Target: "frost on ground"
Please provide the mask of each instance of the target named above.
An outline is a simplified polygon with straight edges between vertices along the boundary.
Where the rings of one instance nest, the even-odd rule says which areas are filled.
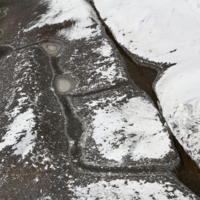
[[[63,186],[64,181],[68,180],[67,174],[69,170],[69,161],[67,153],[68,145],[67,139],[64,133],[65,120],[59,104],[51,89],[52,85],[53,73],[51,67],[49,58],[45,55],[39,47],[35,46],[25,48],[21,50],[17,50],[4,57],[4,61],[1,60],[0,87],[0,161],[0,200],[13,199],[11,200],[20,199],[39,199],[43,200],[58,199],[68,199],[68,195],[67,186]]]
[[[139,199],[146,200],[166,200],[170,199],[177,200],[194,200],[199,198],[193,194],[187,189],[182,185],[180,183],[178,184],[173,180],[169,178],[162,176],[158,177],[139,177],[134,180],[118,179],[110,181],[106,181],[102,180],[95,183],[88,184],[87,186],[81,186],[71,187],[71,189],[74,193],[75,198],[74,196],[73,200],[77,199],[82,200],[90,200],[94,199],[111,200],[123,199],[124,200],[141,200]]]
[[[98,0],[94,0],[95,5],[100,13],[101,16],[109,27],[117,40],[120,44],[130,51],[133,55],[137,55],[142,58],[159,63],[175,63],[177,64],[165,71],[155,85],[155,89],[159,99],[163,110],[163,114],[170,127],[180,143],[200,168],[199,144],[200,138],[200,122],[199,118],[200,114],[199,104],[200,94],[200,81],[199,77],[200,73],[200,47],[198,42],[200,39],[200,6],[199,1],[195,0],[187,1],[176,0],[164,1],[161,2],[157,0],[150,1],[144,0],[140,1],[134,0],[118,0],[114,1]]]
[[[81,137],[82,159],[85,164],[104,166],[132,166],[155,165],[171,165],[172,162],[176,162],[177,156],[172,146],[167,129],[163,125],[160,120],[157,110],[147,96],[136,87],[132,86],[128,86],[118,89],[80,98],[74,98],[73,103],[75,107],[75,113],[83,122],[84,131]]]
[[[74,81],[75,85],[74,89],[69,94],[75,94],[86,93],[92,91],[96,91],[100,89],[108,88],[114,85],[119,84],[128,80],[124,67],[125,67],[125,62],[121,59],[119,54],[116,50],[110,43],[109,39],[104,35],[94,38],[86,42],[85,40],[81,40],[67,43],[64,47],[62,55],[59,61],[59,66],[61,66],[63,73],[70,77]]]

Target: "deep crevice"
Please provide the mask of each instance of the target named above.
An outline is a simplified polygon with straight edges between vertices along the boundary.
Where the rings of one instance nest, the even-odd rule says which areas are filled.
[[[175,137],[173,135],[173,139],[175,143],[175,145],[179,153],[180,159],[181,157],[181,162],[179,166],[174,168],[174,173],[182,183],[183,183],[190,189],[199,196],[200,196],[200,172],[198,168],[194,162],[188,155],[183,148],[179,143]]]

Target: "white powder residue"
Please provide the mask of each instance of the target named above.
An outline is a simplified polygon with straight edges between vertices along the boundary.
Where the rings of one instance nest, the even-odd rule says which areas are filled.
[[[90,184],[86,187],[81,187],[79,186],[73,187],[72,186],[70,190],[74,192],[74,195],[76,195],[76,198],[72,198],[72,200],[78,199],[81,200],[91,200],[95,199],[110,200],[118,200],[116,199],[125,200],[131,200],[135,199],[150,200],[154,199],[155,200],[166,200],[170,199],[177,200],[193,200],[198,199],[198,197],[188,191],[185,195],[180,189],[176,189],[175,186],[178,186],[173,183],[160,181],[151,183],[142,180],[138,181],[129,181],[121,180],[117,179],[119,180],[114,180],[109,182],[103,181],[99,181],[98,183],[94,183]]]
[[[94,12],[89,4],[89,3],[84,0],[75,0],[71,1],[61,0],[44,0],[44,2],[48,3],[48,9],[46,13],[41,15],[39,20],[31,23],[29,28],[25,29],[24,32],[26,32],[30,31],[35,28],[39,28],[44,26],[48,24],[49,25],[58,24],[68,20],[77,22],[70,28],[65,28],[59,31],[57,34],[63,36],[68,39],[71,40],[75,39],[88,38],[96,36],[100,34],[100,28],[98,28],[99,24],[98,20]],[[93,29],[91,26],[97,24],[97,28]]]
[[[128,103],[124,103],[123,106],[113,106],[110,104],[102,109],[93,110],[95,114],[93,117],[92,126],[93,128],[92,137],[95,141],[102,156],[108,159],[113,159],[119,162],[123,162],[123,156],[129,155],[132,160],[136,161],[140,159],[146,158],[153,159],[160,159],[170,152],[171,143],[167,132],[163,130],[164,128],[158,116],[157,110],[148,102],[142,98],[138,97],[136,98],[131,98]],[[93,106],[99,103],[95,101],[90,104]]]
[[[157,62],[176,63],[175,65],[165,71],[161,78],[157,83],[155,87],[163,112],[165,118],[180,143],[200,168],[199,140],[200,130],[200,108],[199,104],[200,100],[200,47],[199,43],[200,39],[200,4],[198,0],[183,1],[181,0],[166,0],[162,1],[156,0],[143,0],[139,1],[135,0],[117,0],[113,1],[99,0],[94,0],[96,6],[102,18],[107,20],[104,22],[108,25],[118,42],[125,47],[132,53],[151,61]]]
[[[35,116],[33,113],[33,111],[30,107],[26,112],[18,114],[15,118],[13,122],[8,126],[6,134],[3,136],[2,140],[3,140],[0,144],[0,150],[4,149],[7,146],[12,146],[12,149],[15,150],[14,153],[16,155],[22,155],[22,159],[26,155],[33,150],[34,144],[35,146],[34,140],[36,137],[36,131],[32,129],[35,127],[35,119],[34,121]]]

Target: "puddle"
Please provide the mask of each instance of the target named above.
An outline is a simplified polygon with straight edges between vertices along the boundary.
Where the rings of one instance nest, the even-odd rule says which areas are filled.
[[[41,43],[40,45],[47,55],[52,56],[56,56],[60,54],[62,49],[62,48],[61,44],[50,42],[43,42],[45,43]]]
[[[54,86],[57,92],[61,94],[65,94],[69,92],[74,89],[75,85],[73,80],[66,75],[59,75],[55,77],[54,84],[56,86]]]

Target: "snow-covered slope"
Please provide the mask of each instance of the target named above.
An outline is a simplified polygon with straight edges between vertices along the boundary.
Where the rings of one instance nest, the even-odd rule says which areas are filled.
[[[145,0],[140,1],[134,0],[118,0],[114,1],[98,0],[94,0],[95,5],[101,16],[109,27],[114,35],[118,42],[132,53],[150,61],[166,63],[177,63],[174,66],[166,70],[156,84],[155,89],[161,104],[164,116],[174,134],[184,148],[200,167],[199,145],[200,137],[200,119],[199,121],[200,111],[199,103],[200,95],[200,81],[199,77],[200,73],[200,2],[196,0],[187,1],[175,0],[166,0],[162,1],[156,0],[149,1]]]

